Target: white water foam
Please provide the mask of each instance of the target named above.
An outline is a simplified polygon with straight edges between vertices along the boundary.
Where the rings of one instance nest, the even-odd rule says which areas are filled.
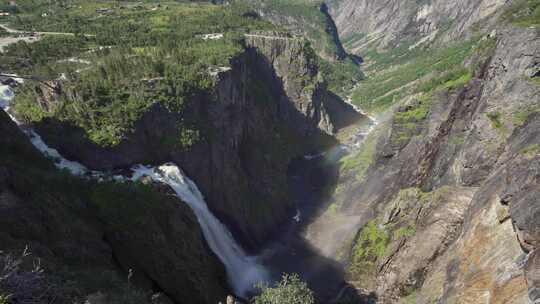
[[[301,221],[301,213],[299,209],[297,209],[295,216],[293,218],[294,221],[298,223]]]
[[[14,98],[14,94],[9,86],[2,85],[0,88],[0,106],[30,139],[31,143],[43,154],[47,157],[52,159],[57,167],[61,169],[66,169],[75,175],[83,175],[90,171],[87,168],[78,162],[70,161],[61,156],[57,150],[48,146],[36,132],[23,126],[22,122],[16,119],[10,112],[10,101]]]
[[[213,215],[206,204],[203,196],[194,182],[189,179],[174,163],[168,163],[157,167],[153,167],[138,165],[132,169],[134,173],[132,180],[137,180],[144,176],[149,176],[152,180],[169,185],[175,192],[178,197],[189,205],[196,215],[206,240],[212,250],[220,259],[225,265],[230,283],[238,295],[245,296],[248,292],[252,291],[257,283],[263,283],[268,281],[268,275],[265,269],[257,261],[256,257],[247,256],[243,249],[237,244],[229,230]]]

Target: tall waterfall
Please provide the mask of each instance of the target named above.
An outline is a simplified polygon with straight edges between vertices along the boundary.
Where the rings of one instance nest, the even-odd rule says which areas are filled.
[[[216,254],[226,267],[229,280],[236,293],[243,296],[254,288],[255,283],[268,281],[268,276],[266,270],[256,261],[256,257],[251,257],[247,256],[243,249],[237,244],[229,230],[212,214],[205,202],[203,196],[194,182],[189,179],[175,164],[167,163],[158,167],[152,167],[139,165],[133,168],[134,173],[133,180],[137,180],[143,176],[149,176],[152,180],[169,185],[175,192],[178,197],[189,205],[196,215],[206,240],[214,253]]]
[[[132,168],[133,173],[132,180],[137,180],[144,176],[148,176],[155,181],[169,185],[180,199],[189,205],[194,212],[197,218],[204,236],[209,246],[222,262],[226,268],[229,281],[237,295],[244,296],[254,289],[255,284],[269,281],[269,275],[262,265],[257,262],[257,258],[248,256],[232,236],[229,230],[212,214],[196,184],[187,177],[178,166],[172,163],[167,163],[158,167],[137,165]],[[15,96],[9,86],[0,86],[0,106],[30,139],[33,145],[46,156],[53,159],[58,168],[69,170],[72,174],[81,176],[89,174],[93,177],[99,179],[106,175],[101,172],[88,170],[85,166],[77,162],[67,160],[56,150],[48,146],[36,132],[29,128],[24,127],[9,111],[10,100]],[[127,180],[121,176],[115,176],[115,180]]]

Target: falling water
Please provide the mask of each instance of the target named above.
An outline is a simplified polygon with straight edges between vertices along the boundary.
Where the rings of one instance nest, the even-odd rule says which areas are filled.
[[[257,283],[263,283],[269,281],[269,275],[262,265],[258,263],[257,257],[248,256],[232,236],[229,230],[212,214],[196,184],[185,175],[177,165],[171,163],[167,163],[158,167],[137,165],[132,168],[133,173],[132,180],[137,180],[144,176],[148,176],[155,181],[169,185],[180,199],[189,205],[196,215],[204,236],[211,249],[225,265],[229,281],[237,295],[245,296],[252,291]],[[87,175],[101,180],[105,175],[101,172],[88,170],[85,166],[77,162],[67,160],[56,150],[48,146],[36,132],[25,126],[10,113],[10,102],[14,96],[13,92],[9,86],[0,86],[0,106],[29,138],[34,146],[46,156],[52,159],[58,168],[69,170],[72,174],[80,176]],[[121,176],[115,176],[115,180],[126,180]]]
[[[212,214],[205,202],[204,198],[194,182],[189,179],[175,164],[168,163],[157,167],[152,167],[139,165],[133,168],[134,173],[133,180],[137,180],[143,176],[149,176],[152,180],[169,185],[175,192],[178,197],[189,205],[196,215],[206,240],[212,250],[220,259],[224,264],[227,269],[228,277],[231,284],[237,294],[244,296],[253,289],[256,283],[266,282],[269,279],[266,271],[257,261],[257,257],[248,257],[241,247],[237,244],[229,230]]]
[[[15,95],[9,86],[2,85],[0,88],[0,106],[28,137],[33,145],[45,156],[54,160],[56,166],[61,169],[66,169],[75,175],[82,175],[90,171],[87,168],[78,162],[70,161],[61,156],[57,150],[49,147],[35,131],[29,128],[25,128],[22,123],[13,116],[10,112],[10,102]]]

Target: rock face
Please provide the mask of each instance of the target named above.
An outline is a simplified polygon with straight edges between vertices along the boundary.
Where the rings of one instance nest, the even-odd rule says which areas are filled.
[[[333,0],[328,2],[331,8],[330,12],[335,21],[342,39],[354,41],[348,48],[353,51],[363,49],[369,44],[382,48],[391,47],[405,43],[426,40],[433,40],[437,34],[444,36],[442,43],[458,38],[462,38],[470,33],[469,29],[477,22],[496,13],[497,9],[504,5],[508,1],[502,0],[458,1],[435,0],[427,1],[405,0],[407,1],[389,0],[380,1],[376,0]]]
[[[50,145],[56,148],[67,158],[77,160],[92,168],[104,170],[129,166],[138,163],[160,163],[173,160],[197,183],[213,212],[233,229],[233,234],[249,248],[253,249],[270,235],[276,224],[290,219],[294,215],[286,191],[286,171],[289,160],[293,157],[334,144],[332,134],[342,127],[359,119],[359,115],[338,97],[327,91],[325,85],[318,80],[318,69],[313,51],[304,40],[270,33],[256,33],[246,36],[246,51],[231,61],[231,69],[217,73],[215,87],[212,92],[203,92],[193,97],[182,116],[169,112],[157,104],[138,122],[132,135],[114,148],[99,147],[87,140],[82,130],[70,127],[64,123],[48,119],[37,125],[38,131]],[[201,139],[188,148],[178,147],[169,143],[177,141],[179,121],[195,124],[201,133]]]
[[[27,245],[35,258],[40,260],[49,284],[48,289],[54,291],[54,297],[57,303],[70,303],[83,301],[87,295],[97,294],[111,302],[114,295],[127,296],[126,290],[118,289],[117,284],[125,282],[130,270],[132,274],[131,283],[149,292],[163,292],[177,303],[216,303],[226,295],[227,284],[224,268],[206,245],[195,216],[186,204],[154,187],[106,182],[100,183],[76,178],[59,171],[32,146],[28,140],[3,111],[0,114],[0,132],[10,135],[0,137],[0,243],[3,251],[19,255]],[[137,294],[142,301],[145,295]],[[10,289],[1,291],[10,294]]]
[[[363,218],[362,222],[374,221],[381,235],[379,244],[384,244],[384,253],[374,257],[371,271],[360,271],[355,276],[357,286],[375,292],[381,303],[396,303],[400,299],[417,303],[524,303],[538,301],[539,188],[540,135],[539,131],[540,88],[534,79],[539,71],[540,55],[540,38],[536,29],[516,28],[504,25],[497,28],[496,47],[491,56],[476,68],[473,77],[463,88],[435,93],[426,121],[417,121],[413,134],[403,137],[403,128],[394,116],[383,128],[373,163],[362,182],[354,181],[344,200],[344,209],[350,213]],[[416,105],[412,96],[412,102],[397,109],[397,113],[408,111]],[[473,2],[480,7],[491,1]],[[359,7],[365,9],[366,1],[362,1]]]
[[[253,6],[257,13],[273,23],[290,31],[305,37],[310,41],[318,55],[322,58],[331,62],[344,59],[348,56],[347,55],[340,40],[336,26],[328,11],[328,6],[324,3],[314,3],[309,1],[286,4],[282,7],[277,8],[271,5],[276,4],[258,0],[251,0],[247,2]]]

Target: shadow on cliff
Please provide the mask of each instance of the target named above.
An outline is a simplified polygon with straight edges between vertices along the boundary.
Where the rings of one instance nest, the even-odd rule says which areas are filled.
[[[345,279],[345,273],[343,264],[321,254],[304,236],[305,229],[327,206],[328,200],[336,185],[339,174],[339,167],[335,161],[329,161],[322,157],[311,159],[299,157],[292,160],[288,168],[288,189],[297,209],[296,219],[291,219],[287,224],[280,226],[273,240],[264,250],[262,256],[265,263],[271,270],[274,279],[278,280],[282,273],[298,273],[315,293],[318,303],[376,303],[376,298],[372,295],[363,295],[353,286],[347,283]]]
[[[291,159],[313,151],[322,151],[337,145],[336,140],[326,132],[330,128],[338,129],[356,121],[360,116],[348,105],[327,90],[324,84],[315,83],[314,93],[305,100],[303,81],[284,87],[286,81],[279,76],[274,62],[254,48],[247,48],[245,52],[230,60],[232,69],[218,75],[215,93],[201,92],[188,102],[183,113],[170,113],[157,103],[138,121],[132,134],[116,147],[103,148],[91,143],[81,129],[53,119],[46,120],[36,128],[47,142],[61,153],[90,167],[103,170],[122,169],[138,163],[159,164],[165,161],[174,161],[196,182],[213,213],[229,227],[235,238],[250,252],[255,253],[273,246],[275,253],[268,261],[278,278],[281,272],[298,272],[308,281],[321,299],[331,299],[344,287],[343,267],[334,261],[321,256],[297,234],[312,214],[311,207],[316,210],[323,194],[300,187],[297,195],[287,191],[287,173]],[[177,133],[177,121],[182,120],[198,122],[203,139],[187,149],[177,149],[161,144]],[[308,197],[302,221],[289,230],[276,229],[290,226],[298,204],[294,195]],[[325,188],[336,178],[337,173],[322,170],[319,177],[309,181]],[[308,67],[306,73],[315,78],[317,72],[316,67]],[[272,242],[268,243],[271,235],[275,236]]]

